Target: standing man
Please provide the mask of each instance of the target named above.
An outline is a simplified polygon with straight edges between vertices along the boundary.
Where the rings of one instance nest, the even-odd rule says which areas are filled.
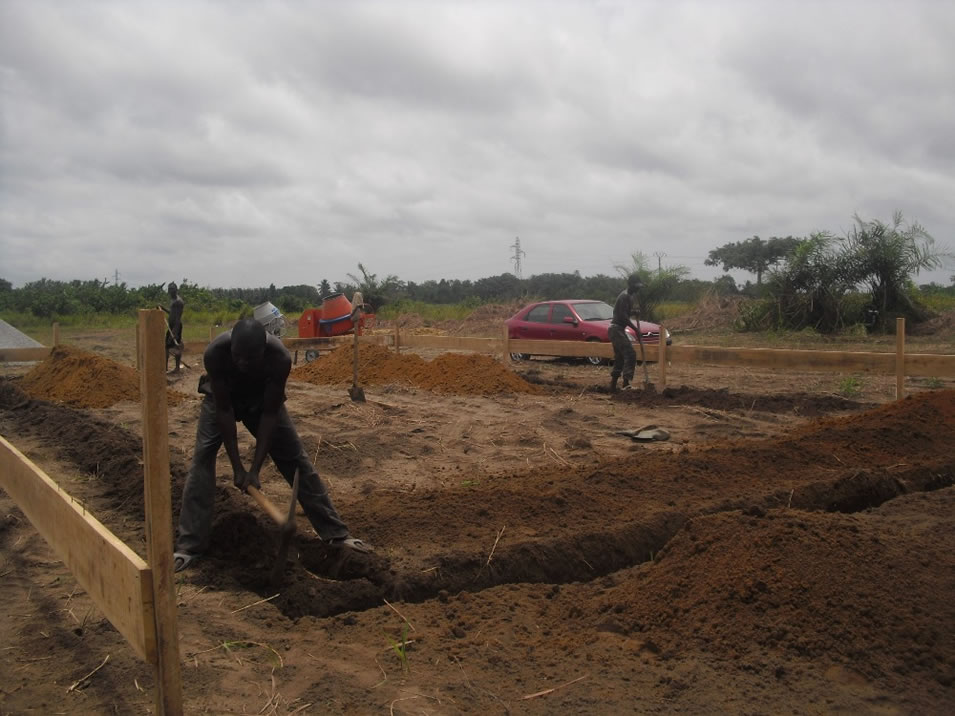
[[[171,301],[169,310],[161,306],[157,306],[168,314],[167,325],[167,331],[165,339],[166,363],[166,370],[169,370],[169,358],[172,354],[175,359],[175,368],[173,373],[180,373],[182,350],[182,318],[184,306],[184,300],[179,296],[177,285],[173,282],[169,282],[167,289]]]
[[[614,351],[614,361],[611,373],[610,392],[616,392],[618,379],[623,376],[623,390],[630,389],[634,374],[636,361],[636,354],[631,341],[626,332],[628,326],[640,337],[640,328],[631,321],[631,316],[634,312],[633,298],[643,284],[638,274],[634,273],[628,277],[627,288],[618,295],[613,310],[613,315],[608,332]]]
[[[291,369],[291,356],[279,338],[266,332],[262,324],[254,319],[244,319],[209,343],[203,357],[206,374],[200,379],[199,392],[205,395],[201,406],[193,460],[184,488],[174,560],[176,572],[182,570],[207,548],[212,526],[216,455],[223,442],[233,470],[234,484],[244,492],[251,485],[260,488],[259,473],[268,454],[289,485],[293,483],[296,470],[300,470],[299,502],[318,535],[328,544],[363,552],[371,551],[362,541],[351,537],[347,527],[336,511],[325,488],[307,455],[284,405],[286,382]],[[256,439],[255,453],[249,469],[245,468],[239,454],[236,425],[240,420]]]

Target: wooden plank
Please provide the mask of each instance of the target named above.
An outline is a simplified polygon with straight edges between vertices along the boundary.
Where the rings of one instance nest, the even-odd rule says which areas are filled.
[[[539,356],[577,357],[584,358],[592,356],[613,359],[613,344],[597,342],[536,340],[520,339],[510,339],[509,344],[510,352],[516,352]],[[647,362],[658,361],[659,347],[655,344],[644,344]],[[639,351],[639,347],[635,345],[635,350]]]
[[[932,377],[955,377],[955,354],[921,354],[905,353],[905,371],[907,376]]]
[[[445,336],[417,335],[404,335],[402,339],[402,347],[425,348],[433,348],[450,351],[461,350],[488,353],[500,353],[502,349],[502,341],[498,338],[488,338]]]
[[[183,341],[183,352],[184,354],[194,355],[201,359],[209,343],[205,341]]]
[[[896,400],[902,400],[905,396],[904,382],[905,376],[905,320],[902,316],[896,319],[896,361],[895,365],[896,371]]]
[[[0,362],[22,362],[41,361],[46,359],[49,355],[51,351],[51,347],[42,346],[38,347],[18,348],[0,348]]]
[[[664,341],[658,344],[658,365],[660,377],[660,387],[665,388],[667,384],[667,367],[668,357],[667,353],[668,347]],[[666,336],[666,328],[661,324],[659,331],[661,337]]]
[[[139,310],[140,358],[140,381],[143,434],[143,451],[147,557],[153,573],[152,581],[156,646],[155,670],[157,689],[157,714],[183,714],[183,708],[175,590],[168,436],[168,423],[164,349],[165,344],[166,320],[162,310]]]
[[[351,345],[354,339],[352,333],[339,336],[310,338],[283,338],[282,342],[289,350],[300,350],[304,348],[321,348],[332,349],[340,345]],[[358,343],[386,346],[392,344],[392,336],[381,334],[366,334],[358,336]]]
[[[32,462],[0,435],[0,484],[71,572],[78,583],[141,658],[147,661],[155,660],[156,646],[153,628],[153,606],[151,573],[146,563]]]
[[[667,348],[672,362],[702,363],[743,367],[756,367],[810,371],[843,372],[870,372],[889,373],[894,370],[894,355],[889,353],[828,351],[816,350],[748,349],[702,346],[689,346],[673,345]]]

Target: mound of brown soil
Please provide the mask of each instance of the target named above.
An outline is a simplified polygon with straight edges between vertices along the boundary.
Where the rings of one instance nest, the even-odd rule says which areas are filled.
[[[911,335],[928,335],[947,334],[955,332],[955,309],[941,314],[925,322],[914,324],[910,330]]]
[[[906,509],[906,501],[866,513],[843,515],[780,510],[725,513],[692,519],[661,553],[654,566],[622,579],[617,587],[576,608],[589,614],[596,629],[643,636],[643,649],[659,652],[683,649],[695,642],[703,651],[749,663],[750,667],[781,680],[788,676],[779,664],[782,655],[813,660],[823,658],[845,663],[873,681],[910,673],[949,686],[955,678],[955,652],[945,636],[955,616],[951,595],[955,587],[955,562],[939,534],[951,530],[954,494],[950,490],[934,515],[908,505],[920,522],[897,521],[893,514]],[[916,496],[907,499],[931,505],[932,501]]]
[[[490,357],[478,354],[444,354],[430,362],[414,354],[397,354],[383,347],[362,345],[359,350],[358,370],[360,384],[380,384],[397,383],[442,392],[473,395],[488,395],[504,393],[538,393],[541,389],[531,384]],[[316,384],[344,384],[353,381],[353,347],[343,346],[295,370],[291,376],[296,379]]]
[[[106,408],[122,400],[138,401],[140,397],[140,384],[138,372],[132,368],[75,347],[62,345],[54,348],[48,358],[36,366],[22,378],[20,387],[32,397],[57,401],[79,408]],[[169,404],[176,405],[187,397],[183,394],[170,390],[167,394]]]

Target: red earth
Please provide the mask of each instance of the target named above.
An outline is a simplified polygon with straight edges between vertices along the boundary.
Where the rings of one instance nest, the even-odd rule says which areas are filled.
[[[766,392],[773,379],[749,380],[750,392],[730,388],[719,374],[692,385],[608,395],[605,370],[544,360],[512,367],[482,356],[389,356],[368,350],[361,374],[367,403],[349,401],[350,353],[332,354],[294,370],[287,405],[340,510],[354,533],[376,547],[368,556],[326,548],[302,518],[283,586],[273,589],[268,581],[278,534],[248,498],[234,490],[222,455],[212,549],[177,580],[184,697],[188,713],[830,713],[952,713],[955,709],[955,449],[955,390],[926,390],[902,401],[852,400],[817,390]],[[0,571],[5,617],[0,628],[0,713],[143,713],[152,710],[153,676],[72,579],[9,497],[0,492]],[[138,553],[145,554],[138,403],[128,394],[103,407],[97,371],[84,376],[69,403],[36,389],[25,374],[0,380],[0,433],[33,459]],[[169,382],[184,397],[169,407],[173,508],[176,514],[191,452],[197,408],[195,367]],[[32,370],[65,384],[104,356],[73,354],[69,362],[55,355]],[[668,430],[668,441],[639,443],[617,432],[652,424]],[[272,469],[263,486],[279,502],[290,493]],[[254,443],[245,435],[240,449],[249,456]]]

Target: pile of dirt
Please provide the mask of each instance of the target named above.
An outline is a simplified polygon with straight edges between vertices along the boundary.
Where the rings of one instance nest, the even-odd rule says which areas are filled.
[[[20,384],[23,390],[34,398],[57,401],[79,408],[107,408],[120,401],[138,401],[140,397],[140,383],[138,371],[111,360],[75,347],[63,345],[54,348],[48,358],[36,366],[23,377]],[[167,394],[169,404],[176,405],[188,396],[170,390]]]
[[[955,309],[938,315],[927,321],[913,325],[910,330],[911,335],[923,335],[950,334],[955,332]]]
[[[950,687],[955,679],[955,652],[947,638],[955,613],[951,595],[955,585],[954,563],[943,538],[936,534],[951,530],[955,494],[947,490],[941,502],[914,496],[871,512],[847,515],[785,510],[731,512],[692,519],[657,557],[654,567],[619,577],[621,583],[587,603],[578,601],[572,608],[589,615],[590,625],[601,631],[640,635],[644,651],[667,654],[683,651],[691,644],[782,681],[791,676],[781,664],[793,659],[841,661],[868,679],[878,682],[909,675]],[[919,518],[907,526],[894,515],[907,509]]]
[[[719,296],[713,293],[708,293],[699,302],[694,309],[689,312],[664,322],[667,328],[672,332],[681,332],[723,330],[732,329],[742,307],[750,299],[740,296]]]
[[[504,393],[540,393],[541,389],[531,384],[487,355],[446,353],[429,362],[414,354],[397,354],[384,347],[362,345],[359,350],[358,371],[360,384],[382,384],[397,383],[440,392],[471,395],[490,395]],[[353,347],[343,346],[295,370],[291,377],[305,382],[330,385],[351,383],[353,379]]]

